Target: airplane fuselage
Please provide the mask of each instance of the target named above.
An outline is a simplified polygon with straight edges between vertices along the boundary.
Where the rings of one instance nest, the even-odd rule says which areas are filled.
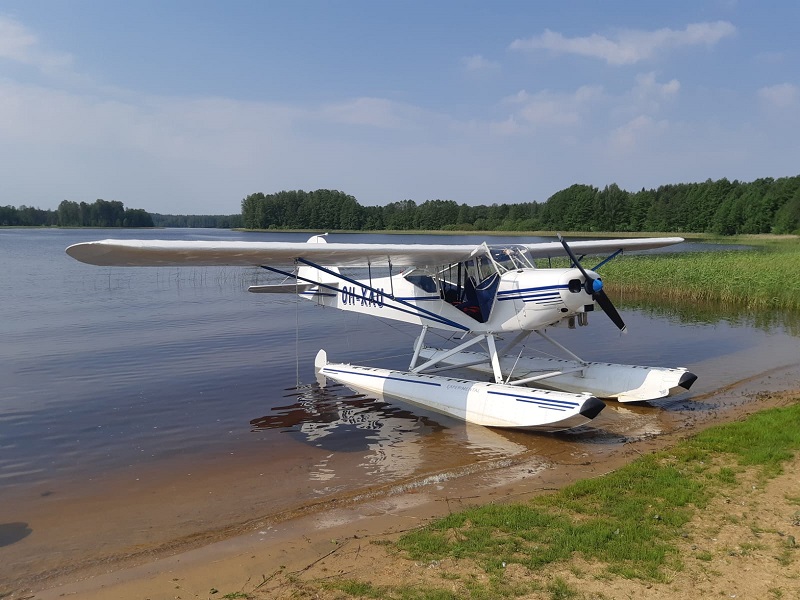
[[[324,305],[346,311],[386,318],[443,329],[470,331],[476,333],[490,333],[531,331],[552,325],[562,320],[594,309],[594,299],[585,289],[583,275],[575,268],[552,269],[520,269],[503,273],[489,294],[489,298],[484,302],[447,301],[443,291],[447,285],[425,276],[409,277],[402,275],[364,280],[339,281],[338,290],[321,288],[305,291],[302,296]]]

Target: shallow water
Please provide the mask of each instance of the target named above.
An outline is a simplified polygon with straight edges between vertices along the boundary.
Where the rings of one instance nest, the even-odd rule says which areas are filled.
[[[107,238],[305,240],[305,234],[249,234],[211,230],[0,230],[0,308],[0,581],[20,580],[136,552],[134,548],[167,546],[171,540],[215,528],[240,527],[251,519],[288,512],[327,499],[457,471],[524,453],[541,454],[542,462],[587,445],[599,448],[670,430],[687,412],[719,409],[703,401],[705,393],[798,359],[800,340],[779,316],[766,322],[744,315],[711,317],[620,305],[630,332],[622,336],[601,312],[591,315],[591,328],[552,330],[551,335],[588,360],[687,367],[700,376],[691,392],[643,406],[610,405],[588,428],[558,436],[487,430],[398,403],[379,403],[338,386],[319,389],[313,379],[313,357],[323,346],[331,360],[405,369],[417,330],[413,327],[324,309],[286,297],[245,293],[248,285],[266,282],[267,274],[259,269],[219,268],[100,268],[77,263],[63,252],[70,243]],[[330,241],[468,243],[485,239],[473,237],[342,235]]]

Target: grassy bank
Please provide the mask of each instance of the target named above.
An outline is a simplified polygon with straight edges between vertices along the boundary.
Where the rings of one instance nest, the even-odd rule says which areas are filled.
[[[800,310],[800,240],[758,240],[749,251],[729,251],[627,256],[604,265],[600,272],[609,283],[610,292],[627,298],[650,297],[673,302],[706,302],[739,306],[754,310],[771,309]],[[748,239],[743,243],[754,244],[754,240]]]
[[[436,566],[440,583],[407,581],[393,585],[377,585],[367,581],[348,579],[320,583],[320,589],[335,590],[336,597],[441,600],[533,597],[559,599],[588,597],[568,579],[606,584],[616,581],[639,582],[640,593],[654,585],[668,587],[671,580],[689,578],[687,562],[702,569],[715,558],[715,552],[702,547],[694,520],[718,515],[723,523],[739,523],[748,531],[748,541],[716,552],[726,558],[766,551],[776,568],[795,573],[800,548],[791,533],[800,522],[800,496],[783,494],[798,522],[787,522],[785,531],[763,529],[756,521],[764,511],[753,507],[753,515],[739,507],[748,491],[762,488],[772,479],[782,475],[784,465],[800,451],[800,404],[796,398],[792,405],[755,414],[747,420],[709,429],[669,450],[649,454],[612,473],[578,483],[526,503],[488,505],[453,514],[405,535],[388,548],[392,561],[407,561]],[[784,594],[777,584],[770,591],[776,599]],[[767,534],[776,540],[767,550]],[[594,598],[616,597],[602,592]],[[736,510],[720,501],[735,502]]]

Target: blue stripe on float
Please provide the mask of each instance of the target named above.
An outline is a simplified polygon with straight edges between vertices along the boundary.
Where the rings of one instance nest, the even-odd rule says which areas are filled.
[[[561,400],[531,396],[524,396],[520,394],[514,394],[506,392],[488,391],[488,394],[506,396],[514,398],[519,401],[536,403],[537,402],[545,403],[557,406],[563,408],[574,408],[579,406],[580,403]]]
[[[321,370],[324,375],[325,371],[334,373],[338,373],[378,378],[388,380],[394,380],[409,383],[415,383],[434,386],[441,387],[441,384],[434,382],[422,381],[414,379],[407,379],[399,377],[387,376],[359,371],[336,369],[326,367]]]
[[[568,408],[557,406],[553,406],[548,404],[535,401],[531,400],[527,400],[522,398],[516,398],[517,401],[522,402],[534,404],[543,408],[552,410],[561,411],[567,411]]]

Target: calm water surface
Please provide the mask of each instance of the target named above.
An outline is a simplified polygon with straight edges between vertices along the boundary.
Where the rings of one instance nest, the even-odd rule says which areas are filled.
[[[417,328],[322,308],[289,297],[246,293],[247,286],[267,281],[266,272],[255,268],[101,268],[77,263],[63,252],[72,243],[112,237],[167,239],[305,241],[307,234],[250,234],[213,230],[0,230],[0,525],[0,581],[5,567],[21,572],[49,569],[38,544],[59,542],[45,537],[29,511],[59,511],[59,499],[80,497],[79,490],[100,480],[139,481],[147,476],[196,473],[246,464],[268,481],[249,503],[260,514],[290,509],[312,499],[397,481],[419,474],[512,455],[571,439],[475,428],[410,406],[376,403],[339,386],[320,390],[313,382],[313,356],[324,347],[331,360],[405,369]],[[796,362],[800,341],[779,318],[758,327],[750,316],[707,318],[621,305],[630,332],[623,337],[602,314],[593,314],[589,329],[551,331],[554,336],[587,360],[688,367],[701,377],[690,393],[642,407],[609,406],[588,430],[573,435],[590,443],[621,443],[626,437],[656,433],[664,428],[664,415],[697,409],[696,399],[708,392],[780,365]],[[329,241],[409,243],[481,243],[485,237],[339,235]],[[138,539],[122,519],[119,526],[132,543]],[[76,562],[90,551],[74,548]],[[521,241],[520,237],[496,237],[492,241]],[[243,515],[229,514],[231,523]]]

